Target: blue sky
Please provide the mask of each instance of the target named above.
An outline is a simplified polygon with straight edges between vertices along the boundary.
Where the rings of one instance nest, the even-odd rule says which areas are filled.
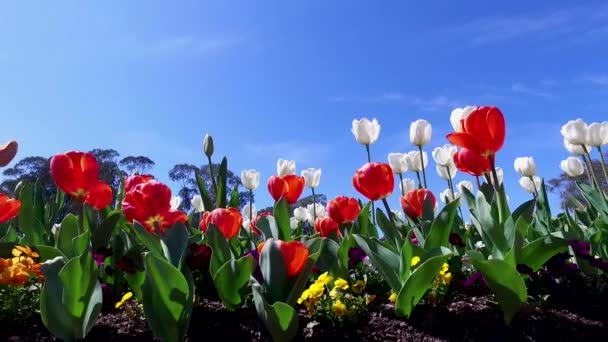
[[[468,105],[498,105],[507,118],[507,141],[496,162],[506,170],[505,182],[513,205],[530,198],[518,185],[512,159],[518,156],[535,156],[540,174],[549,178],[559,174],[559,161],[567,157],[559,131],[562,124],[579,116],[590,122],[608,118],[608,5],[603,1],[445,1],[178,1],[172,2],[124,1],[84,2],[60,1],[38,3],[10,2],[0,3],[0,138],[19,140],[20,156],[49,155],[73,149],[114,148],[123,155],[148,155],[158,164],[152,173],[168,182],[167,172],[175,163],[203,164],[202,139],[206,132],[214,135],[217,159],[227,154],[232,171],[254,168],[262,172],[263,185],[257,190],[258,207],[270,204],[264,181],[276,171],[276,158],[296,159],[298,168],[321,167],[323,172],[319,191],[331,197],[339,194],[356,195],[351,183],[352,174],[365,160],[364,148],[356,143],[350,132],[352,118],[376,117],[382,126],[379,142],[372,146],[372,158],[384,162],[388,153],[410,151],[409,123],[421,117],[433,123],[433,140],[427,151],[447,142],[444,135],[450,131],[449,114],[453,108]],[[437,177],[432,162],[429,169],[431,189],[438,192],[447,186]],[[471,179],[461,173],[456,180]],[[390,201],[397,207],[397,196]]]

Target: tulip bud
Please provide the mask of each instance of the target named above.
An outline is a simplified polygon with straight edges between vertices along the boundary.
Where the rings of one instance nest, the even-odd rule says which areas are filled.
[[[180,196],[175,196],[171,198],[170,203],[170,210],[178,210],[178,209],[181,204],[182,200]]]
[[[456,146],[447,144],[442,147],[436,147],[432,152],[433,158],[438,165],[442,166],[453,165],[454,163],[453,158],[457,150]]]
[[[531,177],[521,177],[519,181],[519,183],[524,190],[530,193],[534,193],[538,191],[540,188],[541,184],[541,180],[538,176],[535,176]]]
[[[451,112],[450,121],[452,125],[455,132],[461,132],[463,131],[462,126],[462,122],[472,111],[476,109],[476,107],[472,106],[467,106],[463,108],[457,108],[455,109]]]
[[[589,140],[589,144],[593,146],[598,147],[608,144],[608,122],[604,122],[602,123],[593,123],[588,126]]]
[[[10,141],[5,144],[1,146],[0,147],[0,167],[2,167],[6,166],[13,160],[17,153],[18,149],[18,143],[15,141]]]
[[[259,172],[255,170],[252,169],[248,170],[243,170],[241,173],[241,181],[244,187],[249,190],[254,190],[259,186],[260,180],[260,172]]]
[[[431,124],[427,121],[422,119],[420,119],[411,123],[410,128],[410,141],[415,145],[421,147],[427,145],[430,141],[432,132],[432,128]]]
[[[412,171],[419,172],[420,172],[427,167],[428,163],[428,156],[425,150],[422,154],[424,163],[421,165],[420,151],[412,151],[407,153],[408,163],[409,161],[409,167]]]
[[[326,217],[327,215],[325,207],[322,204],[318,203],[313,204],[315,205],[311,204],[307,205],[306,209],[308,213],[307,218],[309,222],[309,223],[314,224],[313,220],[316,216],[316,218],[322,217]]]
[[[291,175],[295,174],[296,166],[295,160],[290,160],[278,159],[277,162],[277,173],[279,177],[281,177],[287,175]]]
[[[449,188],[447,189],[446,189],[440,193],[440,200],[445,204],[452,202],[454,200],[454,196],[452,196],[452,192]]]
[[[321,169],[307,168],[309,169],[303,170],[301,172],[301,176],[304,177],[305,181],[305,185],[309,187],[314,189],[314,188],[318,187],[319,183],[320,183]]]
[[[299,221],[294,217],[291,217],[290,220],[290,226],[291,230],[295,230],[297,229],[299,225]]]
[[[352,132],[356,140],[361,144],[366,145],[370,145],[377,141],[380,131],[380,126],[375,118],[371,121],[366,118],[359,120],[353,120],[351,132]]]
[[[395,174],[402,174],[408,170],[408,160],[403,153],[389,153],[388,156],[388,161],[391,168]]]
[[[458,192],[462,194],[463,193],[463,188],[465,188],[471,193],[473,193],[474,190],[473,183],[469,181],[460,181],[456,186],[458,190]]]
[[[256,206],[253,204],[248,204],[244,206],[242,210],[242,215],[245,219],[250,220],[252,220],[256,218],[257,217],[257,213]]]
[[[204,140],[204,145],[203,143],[204,151],[205,155],[210,158],[213,154],[214,150],[214,145],[212,137],[210,135],[206,134]]]
[[[588,153],[591,149],[591,145],[577,145],[570,143],[568,139],[564,137],[564,147],[571,153],[575,155],[585,155],[585,149]]]
[[[400,185],[401,192],[406,194],[413,190],[417,188],[416,184],[413,179],[408,178],[404,178]]]
[[[573,157],[569,157],[565,160],[561,160],[560,167],[568,176],[573,177],[577,177],[583,174],[584,172],[584,168],[582,163],[579,158]]]
[[[436,170],[438,174],[442,179],[446,180],[450,180],[454,178],[457,172],[457,168],[454,165],[450,166],[446,166],[436,165]]]
[[[191,204],[194,210],[199,213],[205,211],[204,204],[200,195],[194,195],[191,200]]]
[[[354,186],[356,190],[367,198],[372,201],[383,199],[389,196],[394,191],[394,179],[392,171],[389,165],[384,163],[373,162],[371,163],[367,163],[357,170],[352,180]]]
[[[294,216],[297,220],[301,222],[302,221],[308,220],[308,210],[305,208],[303,207],[299,207],[293,210],[295,211],[293,212]]]
[[[534,159],[531,157],[517,157],[514,162],[514,166],[515,170],[523,176],[526,177],[531,177],[535,175],[536,175],[536,165]]]
[[[589,133],[588,128],[586,124],[583,120],[579,118],[580,119],[568,121],[561,129],[561,133],[565,139],[569,142],[574,145],[580,145],[589,144]]]

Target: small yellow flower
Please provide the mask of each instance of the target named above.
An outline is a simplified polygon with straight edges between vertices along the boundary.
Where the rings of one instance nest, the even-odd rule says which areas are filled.
[[[345,280],[341,278],[338,278],[334,283],[334,287],[343,290],[345,290],[349,288],[348,282]]]
[[[444,285],[449,285],[451,281],[452,277],[452,274],[449,272],[442,277],[442,282],[443,280]]]
[[[338,289],[334,288],[330,291],[329,296],[330,294],[330,298],[334,299],[338,298],[339,294]]]
[[[443,276],[447,273],[449,269],[449,265],[446,263],[445,262],[442,266],[442,268],[439,273],[442,277]]]
[[[395,292],[391,292],[391,294],[389,298],[389,301],[394,304],[396,302],[397,298],[397,294]]]
[[[309,298],[310,294],[310,290],[308,289],[307,289],[303,291],[301,295],[297,301],[298,304],[302,304],[303,302]]]
[[[115,308],[118,308],[125,304],[127,301],[133,297],[133,293],[131,292],[127,292],[122,298],[120,301],[115,304]]]
[[[331,309],[334,314],[339,317],[340,317],[344,316],[347,312],[347,308],[345,304],[342,301],[338,300],[337,301],[333,303]]]
[[[38,258],[39,254],[31,249],[29,246],[21,246],[17,245],[13,248],[12,252],[12,256],[17,257],[24,256],[32,258]]]
[[[353,293],[357,294],[361,294],[365,289],[366,285],[364,281],[358,279],[352,287],[352,289]]]
[[[372,303],[376,298],[376,295],[372,295],[374,294],[370,295],[366,295],[366,305],[368,305]]]
[[[414,256],[411,260],[411,267],[413,267],[417,265],[421,260],[421,258],[417,256]]]
[[[323,283],[321,284],[328,285],[333,280],[332,276],[329,275],[327,271],[319,276],[316,282]]]

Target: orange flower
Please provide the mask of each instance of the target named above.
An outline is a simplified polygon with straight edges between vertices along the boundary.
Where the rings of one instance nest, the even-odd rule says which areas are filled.
[[[237,236],[242,225],[243,219],[239,211],[235,208],[230,208],[226,209],[222,208],[217,208],[210,212],[204,212],[201,220],[199,224],[200,229],[204,232],[207,231],[209,224],[214,224],[220,231],[227,240]]]
[[[0,146],[0,167],[2,167],[6,166],[13,160],[17,153],[18,149],[18,145],[16,141],[10,141],[5,144]]]
[[[291,174],[279,177],[281,176],[271,176],[268,181],[268,190],[274,201],[278,201],[283,196],[288,203],[289,204],[293,204],[297,202],[303,191],[305,185],[305,181],[304,177],[299,176]]]
[[[52,157],[50,166],[51,170],[51,174],[55,182],[60,189],[79,201],[88,203],[99,211],[109,205],[112,199],[112,191],[109,185],[98,179],[99,175],[99,166],[94,154],[72,151],[64,154],[59,154]]]
[[[386,198],[393,192],[394,186],[394,178],[392,170],[389,164],[376,162],[365,163],[361,168],[357,170],[352,181],[354,186],[357,191],[372,201]]]
[[[461,122],[463,128],[462,132],[454,132],[447,135],[447,139],[453,144],[457,146],[475,151],[480,154],[487,157],[492,156],[501,149],[504,144],[506,131],[504,116],[500,110],[496,107],[483,106],[475,109]]]
[[[356,220],[360,212],[360,207],[358,201],[354,198],[343,196],[338,196],[327,203],[327,213],[333,220],[339,224],[350,222]]]
[[[25,266],[21,264],[17,264],[9,266],[0,272],[0,284],[19,286],[24,285],[30,278],[30,274]]]
[[[432,192],[426,189],[417,189],[409,191],[406,195],[401,197],[400,201],[402,208],[408,217],[413,218],[418,218],[422,217],[425,199],[428,198],[430,199],[433,207],[435,206],[436,202],[435,198]]]
[[[298,275],[303,271],[309,256],[308,248],[301,241],[295,241],[287,242],[280,240],[269,240],[273,243],[277,245],[283,257],[287,271],[287,276],[292,277]],[[268,240],[259,244],[257,248],[259,254],[261,255],[263,248]]]
[[[341,235],[338,225],[339,224],[329,217],[320,217],[316,219],[314,227],[316,231],[320,234],[321,237],[328,237],[335,231],[337,232],[337,236]]]
[[[22,203],[18,200],[9,198],[7,195],[0,193],[0,223],[3,223],[17,216],[19,212]]]

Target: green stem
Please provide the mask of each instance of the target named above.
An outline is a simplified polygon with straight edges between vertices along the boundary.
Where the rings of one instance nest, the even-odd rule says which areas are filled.
[[[424,161],[423,155],[423,151],[421,146],[418,146],[419,150],[419,153],[421,162],[422,174],[423,174],[424,186],[425,190],[427,188],[427,184],[425,172]]]
[[[586,172],[590,186],[594,186],[594,183],[591,174],[591,168],[589,163],[585,154],[582,155],[582,156],[584,163],[585,161],[586,168]]]
[[[422,188],[422,184],[420,176],[420,173],[417,171],[415,171],[418,181],[418,187],[419,189]]]
[[[316,204],[315,193],[314,188],[311,188],[312,192],[313,202],[313,223],[316,223]]]
[[[453,199],[455,199],[455,195],[453,187],[453,181],[450,176],[450,169],[449,165],[446,165],[447,172],[448,178],[447,180],[450,191]]]
[[[479,178],[479,176],[477,176],[475,177],[478,188],[478,191],[481,191],[481,184]]]
[[[211,158],[212,157],[208,156],[208,162],[210,175],[212,183],[214,189],[214,193],[217,201],[218,194],[218,190],[216,181],[214,175],[212,167],[212,163]]]
[[[601,159],[600,159],[602,163],[602,167],[605,179],[607,184],[608,184],[608,171],[606,165],[606,164],[602,151],[601,146],[598,146],[597,149]]]
[[[376,226],[376,218],[374,201],[372,201],[371,204],[372,215],[372,219],[374,227]],[[369,143],[364,146],[366,147],[367,157],[368,163],[371,163],[371,156]]]
[[[388,215],[390,220],[394,227],[395,226],[396,226],[394,219],[394,217],[392,212],[390,209],[388,202],[386,198],[383,198],[382,201],[384,205],[386,212],[387,210],[387,215]]]
[[[534,193],[533,194],[534,198],[537,198],[538,194],[538,190],[535,184],[534,179],[532,176],[529,176],[529,178],[531,181],[534,189]]]
[[[253,226],[253,190],[249,189],[249,206],[250,204],[249,211],[250,229],[249,236],[250,244],[254,246],[255,248],[255,238]]]
[[[491,167],[493,180],[496,186],[494,187],[497,198],[497,202],[499,210],[498,209],[499,217],[499,221],[502,225],[506,219],[508,214],[504,213],[504,206],[502,194],[500,190],[500,186],[498,180],[498,178],[495,166],[495,159],[494,154],[488,157]]]
[[[595,172],[593,168],[591,155],[590,154],[585,145],[581,145],[587,157],[588,161],[588,165],[590,169],[593,180],[597,190],[601,192],[601,190]]]
[[[400,184],[401,192],[402,196],[405,196],[405,194],[403,186],[403,180],[402,173],[399,173]]]
[[[84,217],[85,203],[83,202],[80,208],[79,217],[79,225],[78,229],[79,235],[83,233],[84,233],[85,228],[84,227]]]

